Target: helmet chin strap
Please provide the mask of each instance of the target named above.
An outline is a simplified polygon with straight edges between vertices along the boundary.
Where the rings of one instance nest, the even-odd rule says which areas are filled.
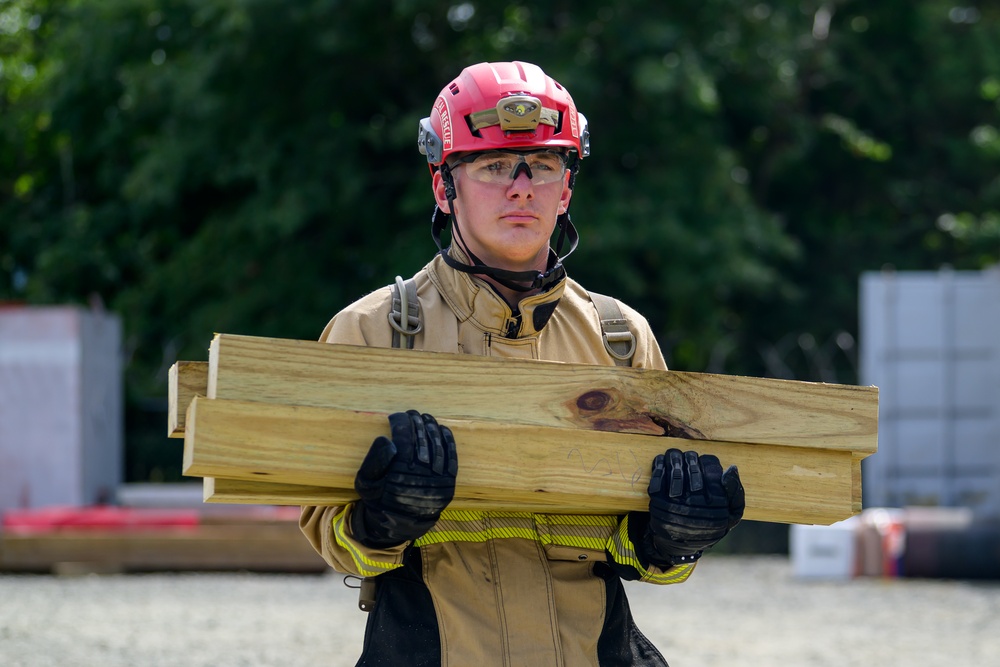
[[[578,233],[567,211],[557,216],[557,226],[560,231],[554,252],[550,247],[546,271],[512,271],[489,266],[480,260],[468,247],[462,236],[454,205],[457,194],[451,170],[447,164],[442,164],[440,168],[451,213],[447,214],[436,204],[432,216],[432,236],[442,258],[449,267],[465,273],[481,275],[491,278],[501,285],[516,292],[527,292],[535,290],[544,290],[563,279],[566,274],[563,262],[577,247],[579,239]],[[452,230],[471,261],[472,265],[462,263],[449,255],[447,249],[442,247],[441,236],[448,224],[452,220]],[[577,163],[572,164],[570,183],[574,182]],[[563,244],[568,240],[570,245],[567,252],[560,256]]]

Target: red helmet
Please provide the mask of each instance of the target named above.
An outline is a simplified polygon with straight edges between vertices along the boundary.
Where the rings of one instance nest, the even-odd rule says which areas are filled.
[[[535,65],[524,62],[478,63],[466,68],[441,91],[433,106],[430,116],[420,121],[418,147],[421,154],[426,155],[432,171],[439,166],[453,153],[499,149],[558,148],[575,151],[580,158],[589,155],[589,133],[586,118],[578,112],[569,92]]]

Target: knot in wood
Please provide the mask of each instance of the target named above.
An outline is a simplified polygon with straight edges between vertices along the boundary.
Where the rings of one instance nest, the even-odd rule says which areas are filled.
[[[611,396],[604,392],[599,390],[594,390],[586,393],[580,396],[577,401],[577,405],[581,410],[590,411],[597,411],[605,409],[612,401]]]

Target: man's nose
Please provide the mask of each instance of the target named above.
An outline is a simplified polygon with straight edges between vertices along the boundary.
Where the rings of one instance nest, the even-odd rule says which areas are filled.
[[[531,170],[525,162],[520,162],[512,172],[512,180],[508,190],[508,196],[516,197],[520,196],[533,197],[533,183]]]
[[[508,197],[520,197],[533,198],[533,182],[526,174],[522,174],[512,181],[507,191]]]

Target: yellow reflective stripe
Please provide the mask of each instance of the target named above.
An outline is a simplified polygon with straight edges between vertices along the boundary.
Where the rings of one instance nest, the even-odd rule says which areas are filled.
[[[620,523],[617,531],[613,534],[609,540],[606,548],[611,555],[615,562],[632,567],[642,574],[646,572],[639,560],[635,552],[634,546],[628,536],[628,516]]]
[[[628,535],[628,517],[621,521],[619,528],[608,541],[607,548],[615,562],[636,569],[642,581],[657,584],[670,584],[682,582],[688,578],[695,567],[694,563],[676,566],[661,572],[658,568],[650,570],[643,567],[638,558],[634,546]]]
[[[486,532],[498,537],[513,536],[512,532],[518,532],[526,530],[533,531],[535,527],[534,518],[529,514],[498,514],[468,513],[458,517],[451,515],[443,515],[431,530],[437,532],[474,533]]]
[[[646,571],[641,580],[652,583],[664,585],[669,584],[680,583],[687,579],[693,571],[696,563],[690,563],[676,566],[660,573],[652,571]]]
[[[472,510],[446,510],[437,524],[426,534],[414,542],[416,546],[446,542],[485,542],[489,540],[514,538],[532,540],[544,545],[566,546],[603,552],[610,534],[617,526],[617,517],[605,515],[547,515],[524,512],[484,512]]]
[[[538,540],[539,536],[533,529],[527,528],[522,529],[512,528],[504,528],[502,529],[489,529],[478,531],[452,531],[432,530],[416,540],[413,544],[420,546],[445,542],[485,542],[492,539],[517,538],[532,540]]]
[[[444,510],[441,515],[441,519],[445,521],[464,521],[468,522],[483,521],[485,517],[504,519],[527,519],[532,520],[534,516],[531,512],[522,512],[506,511],[486,512],[475,510]]]
[[[570,515],[542,514],[537,516],[550,525],[575,525],[598,526],[609,527],[613,529],[617,528],[619,519],[616,515]]]
[[[533,518],[530,512],[505,512],[487,513],[476,511],[459,511],[444,511],[439,521],[431,530],[414,542],[418,546],[447,542],[484,542],[491,539],[517,538],[528,539],[537,539]]]
[[[346,507],[333,518],[332,524],[334,537],[338,545],[348,552],[360,574],[364,576],[375,576],[400,567],[402,563],[378,561],[368,558],[353,542],[347,535],[345,531],[347,508]]]
[[[536,515],[536,520],[540,526],[544,526],[543,543],[584,549],[603,552],[606,547],[609,535],[616,529],[618,522],[618,517],[610,515],[546,515]]]

